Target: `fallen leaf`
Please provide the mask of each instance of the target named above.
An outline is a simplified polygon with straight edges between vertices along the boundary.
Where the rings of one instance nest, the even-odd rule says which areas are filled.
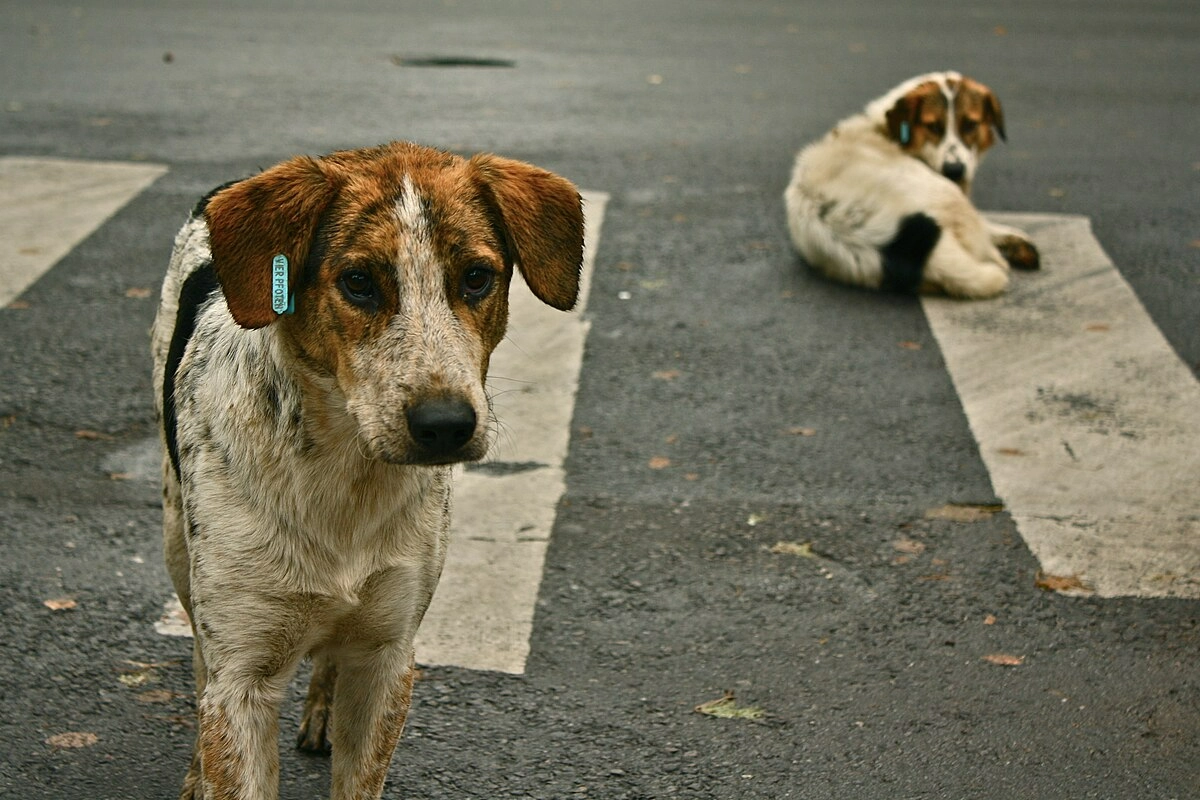
[[[988,614],[984,619],[983,624],[989,626],[996,625],[997,619],[993,614]]]
[[[747,525],[751,527],[755,526],[759,523],[765,520],[765,517],[755,513],[752,513],[747,519]]]
[[[149,670],[123,674],[118,676],[118,680],[124,685],[131,688],[135,688],[147,684],[155,679],[153,675]]]
[[[1024,660],[1024,656],[1018,656],[1002,653],[994,653],[983,656],[983,660],[991,664],[1001,666],[1018,666],[1023,664]]]
[[[1069,591],[1090,592],[1094,590],[1077,575],[1067,576],[1061,576],[1051,575],[1038,571],[1035,577],[1035,585],[1042,590],[1064,592]]]
[[[27,301],[21,300],[13,300],[5,307],[11,310],[25,310],[31,308],[31,304]]]
[[[148,288],[142,287],[132,287],[126,290],[125,295],[127,298],[138,299],[144,299],[150,297],[152,291]]]
[[[681,373],[678,369],[670,369],[652,372],[652,377],[659,380],[668,381],[672,381],[680,377]]]
[[[951,503],[925,511],[924,518],[929,519],[938,519],[966,523],[982,521],[990,518],[1004,508],[1002,504],[966,504]]]
[[[1200,248],[1200,239],[1194,239],[1189,242],[1189,246],[1193,248]]]
[[[813,436],[817,433],[814,428],[794,426],[787,429],[787,434],[806,437]]]
[[[1066,191],[1061,188],[1055,187],[1048,190],[1049,197],[1062,198],[1066,196]]]
[[[662,456],[655,456],[649,460],[648,465],[651,469],[660,470],[668,467],[671,465],[671,461],[668,457]]]
[[[136,698],[139,702],[148,703],[166,703],[171,701],[177,695],[169,690],[163,689],[151,689],[138,694]]]
[[[82,429],[76,431],[75,434],[76,438],[86,440],[113,440],[113,436],[92,430]]]
[[[798,556],[806,558],[815,558],[816,556],[812,548],[812,542],[799,542],[779,541],[769,549],[772,554],[785,554]]]
[[[71,610],[77,607],[77,601],[69,597],[63,597],[61,598],[48,599],[42,602],[44,606],[53,611]]]
[[[1087,324],[1084,329],[1089,332],[1106,332],[1110,330],[1110,324],[1096,322]]]
[[[697,473],[686,473],[684,476],[685,480],[690,481],[695,481],[699,479],[700,475]]]
[[[629,262],[625,261],[621,261],[614,266],[621,271],[630,271],[635,268],[633,264]]]
[[[893,548],[897,551],[911,555],[918,555],[924,552],[927,546],[924,543],[914,540],[906,538],[902,538],[893,543]]]
[[[1026,455],[1025,451],[1018,448],[1004,447],[996,449],[998,454],[1008,456],[1021,456]]]
[[[95,733],[85,732],[65,732],[50,736],[45,741],[45,743],[57,748],[78,748],[89,747],[98,743],[98,737]]]
[[[761,708],[750,706],[740,706],[736,703],[734,693],[728,691],[720,698],[695,706],[694,710],[699,713],[714,717],[732,719],[761,719],[765,713]]]
[[[1001,25],[995,25],[993,30],[994,35],[999,36],[1003,36],[1007,34],[1007,30],[1005,26]]]
[[[922,346],[919,342],[905,340],[898,343],[900,347],[905,349],[912,350],[921,350]]]
[[[676,444],[679,438],[678,434],[671,434],[664,438],[664,443],[670,445]]]

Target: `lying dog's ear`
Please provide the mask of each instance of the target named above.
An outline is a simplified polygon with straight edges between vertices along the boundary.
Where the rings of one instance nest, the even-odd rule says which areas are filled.
[[[922,102],[922,96],[911,92],[900,97],[891,108],[887,110],[885,117],[889,137],[903,148],[907,149],[913,144]]]
[[[898,98],[892,107],[885,112],[885,120],[889,137],[905,149],[918,150],[930,134],[927,125],[930,114],[944,117],[946,110],[946,102],[937,83],[928,81],[920,84]],[[941,134],[936,135],[940,140]]]
[[[529,164],[484,153],[471,159],[485,193],[490,193],[495,203],[510,254],[525,281],[535,296],[552,307],[562,310],[572,309],[578,299],[584,235],[584,221],[580,196],[575,186],[565,179]]]
[[[244,328],[262,328],[277,319],[280,313],[273,307],[272,264],[277,255],[286,256],[288,273],[287,292],[294,292],[320,217],[335,194],[336,183],[314,158],[297,157],[219,191],[206,203],[205,212],[214,267],[233,319]]]
[[[990,90],[986,90],[983,98],[984,114],[984,120],[994,128],[1002,141],[1007,141],[1005,132],[1003,112],[999,101],[995,94]]]

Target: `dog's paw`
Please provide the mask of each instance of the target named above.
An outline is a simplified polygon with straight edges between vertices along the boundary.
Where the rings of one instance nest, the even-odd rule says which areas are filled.
[[[1005,259],[1012,268],[1024,270],[1040,270],[1040,257],[1037,249],[1031,241],[1019,235],[1009,234],[997,239],[995,244]]]
[[[296,745],[299,750],[318,755],[329,755],[331,751],[331,746],[328,739],[329,707],[323,704],[310,703],[306,705],[305,712],[298,731]]]

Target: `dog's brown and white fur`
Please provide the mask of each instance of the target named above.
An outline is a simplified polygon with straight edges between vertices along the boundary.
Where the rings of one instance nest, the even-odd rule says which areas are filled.
[[[1010,266],[1034,270],[1040,265],[1036,248],[1022,231],[988,222],[975,209],[969,196],[979,163],[998,135],[1004,139],[1004,118],[999,100],[989,88],[956,72],[936,72],[914,77],[867,104],[864,111],[840,122],[831,132],[799,153],[784,198],[791,241],[806,261],[833,279],[872,288],[936,291],[963,298],[986,298],[1006,290]]]
[[[568,181],[527,164],[485,154],[468,159],[404,142],[378,148],[296,158],[209,194],[177,236],[153,333],[154,381],[163,445],[165,558],[176,590],[192,619],[199,728],[194,756],[180,797],[216,800],[271,798],[278,794],[277,720],[280,700],[300,660],[311,655],[314,666],[299,742],[302,748],[332,751],[332,797],[341,799],[378,797],[409,707],[413,680],[413,638],[438,581],[447,544],[450,499],[449,464],[483,458],[494,430],[484,383],[490,355],[506,331],[508,285],[515,265],[538,298],[565,311],[577,301],[584,223],[579,194]],[[279,253],[289,260],[295,313],[277,314],[272,307],[271,261]]]

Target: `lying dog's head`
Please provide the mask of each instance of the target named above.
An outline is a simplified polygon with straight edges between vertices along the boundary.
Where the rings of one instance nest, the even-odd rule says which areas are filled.
[[[331,407],[305,409],[306,424],[315,424],[332,437],[356,436],[372,457],[401,464],[438,464],[482,458],[489,444],[489,406],[483,387],[490,355],[506,330],[508,285],[515,265],[537,298],[564,311],[576,304],[583,247],[583,218],[579,193],[568,181],[531,165],[490,155],[468,159],[406,142],[376,148],[334,153],[322,158],[298,157],[216,192],[204,207],[214,268],[233,318],[246,329],[272,328],[299,372],[305,397],[324,397]],[[279,305],[280,285],[273,286],[273,262],[283,266],[291,295]],[[290,298],[293,310],[279,313]]]
[[[1003,140],[1005,136],[1003,114],[999,100],[989,88],[956,72],[937,72],[910,79],[868,106],[868,113],[885,129],[887,136],[906,152],[921,160],[969,193],[976,170],[984,153],[995,143],[995,133]]]

